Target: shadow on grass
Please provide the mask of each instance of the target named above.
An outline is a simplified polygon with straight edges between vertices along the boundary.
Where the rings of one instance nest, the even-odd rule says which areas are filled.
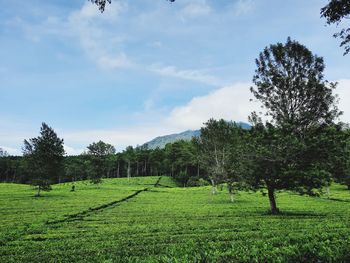
[[[327,215],[323,213],[318,213],[311,211],[280,211],[277,213],[272,213],[271,210],[268,210],[264,212],[263,211],[262,215],[273,216],[277,217],[281,217],[302,218],[315,218],[326,217]]]
[[[327,200],[339,202],[343,202],[350,203],[350,200],[347,200],[335,198],[328,198],[323,200]]]

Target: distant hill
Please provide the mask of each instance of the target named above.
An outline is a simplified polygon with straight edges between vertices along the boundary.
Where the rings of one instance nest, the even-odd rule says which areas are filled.
[[[180,133],[161,136],[157,137],[148,142],[147,142],[142,146],[147,146],[148,149],[164,148],[167,143],[172,143],[181,140],[190,140],[193,138],[191,137],[196,137],[200,136],[200,130],[188,130]]]
[[[146,147],[149,149],[164,148],[167,143],[172,143],[181,140],[190,140],[194,137],[199,137],[200,135],[200,130],[188,130],[180,133],[161,136],[157,137],[146,143],[141,146],[144,147],[148,146]],[[249,124],[242,122],[238,122],[236,123],[244,129],[250,129],[251,126]]]

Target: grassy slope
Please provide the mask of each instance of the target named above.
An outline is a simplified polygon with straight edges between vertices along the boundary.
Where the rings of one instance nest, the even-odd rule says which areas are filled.
[[[182,189],[176,188],[170,178],[163,177],[157,187],[152,186],[157,182],[158,177],[134,178],[129,182],[125,179],[106,180],[99,190],[92,186],[78,185],[75,193],[69,192],[70,185],[59,185],[42,199],[30,197],[35,193],[29,187],[20,185],[0,185],[0,203],[3,213],[0,214],[1,233],[7,233],[12,227],[16,230],[12,241],[7,240],[0,250],[0,262],[84,262],[107,262],[144,261],[181,262],[274,261],[300,261],[309,262],[316,257],[322,261],[350,261],[350,193],[342,186],[336,185],[331,188],[331,199],[305,197],[284,193],[278,194],[278,203],[284,213],[277,216],[267,214],[269,200],[258,193],[239,193],[234,204],[230,203],[226,191],[219,192],[217,196],[212,196],[208,187]],[[89,212],[73,221],[61,222],[50,225],[45,224],[46,220],[62,219],[67,214],[73,214],[103,204],[120,199],[144,188],[149,189],[122,203],[94,212]],[[31,224],[30,228],[22,228],[26,224]]]
[[[0,205],[1,209],[0,220],[0,242],[14,238],[23,231],[34,229],[47,221],[61,219],[68,215],[83,211],[113,201],[118,200],[133,193],[138,190],[148,187],[156,181],[159,177],[147,177],[145,178],[134,178],[129,181],[125,178],[116,180],[110,179],[105,179],[103,184],[98,186],[90,184],[86,182],[76,182],[76,192],[70,192],[72,184],[70,183],[54,185],[51,192],[43,193],[43,197],[40,198],[34,197],[36,191],[31,187],[27,185],[9,184],[0,184]]]

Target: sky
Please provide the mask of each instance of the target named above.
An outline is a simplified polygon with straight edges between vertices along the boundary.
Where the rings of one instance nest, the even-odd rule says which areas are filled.
[[[249,91],[255,68],[255,59],[266,46],[280,42],[285,43],[288,36],[298,41],[326,61],[325,79],[339,82],[336,92],[340,97],[339,107],[344,113],[340,120],[350,123],[350,55],[343,57],[343,49],[339,47],[339,41],[331,36],[340,28],[328,26],[320,16],[320,8],[327,4],[327,0],[179,0],[173,3],[163,0],[113,0],[102,15],[97,7],[86,0],[10,0],[0,0],[0,147],[15,155],[20,155],[23,140],[38,136],[42,122],[49,124],[64,141],[67,154],[80,154],[92,142],[102,140],[115,146],[119,151],[130,145],[140,145],[158,136],[199,128],[210,118],[247,122],[250,111],[259,110],[259,104],[249,101],[252,96]]]

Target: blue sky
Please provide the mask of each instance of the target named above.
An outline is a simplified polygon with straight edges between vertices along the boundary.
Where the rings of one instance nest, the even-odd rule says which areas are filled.
[[[210,117],[246,121],[251,110],[258,109],[259,105],[249,102],[249,89],[255,68],[254,60],[265,46],[279,42],[285,42],[288,36],[302,43],[315,53],[324,57],[326,65],[325,75],[328,80],[339,81],[340,108],[345,112],[342,120],[350,122],[350,75],[350,55],[344,57],[337,39],[331,37],[337,28],[326,26],[318,11],[328,1],[316,0],[177,0],[174,4],[163,0],[114,0],[102,15],[88,0],[56,0],[46,1],[0,0],[0,100],[0,146],[13,154],[20,154],[23,140],[37,136],[42,121],[46,122],[55,129],[59,136],[65,139],[66,151],[70,154],[80,153],[90,143],[101,139],[116,146],[120,150],[126,146],[141,144],[156,136],[198,128]]]

